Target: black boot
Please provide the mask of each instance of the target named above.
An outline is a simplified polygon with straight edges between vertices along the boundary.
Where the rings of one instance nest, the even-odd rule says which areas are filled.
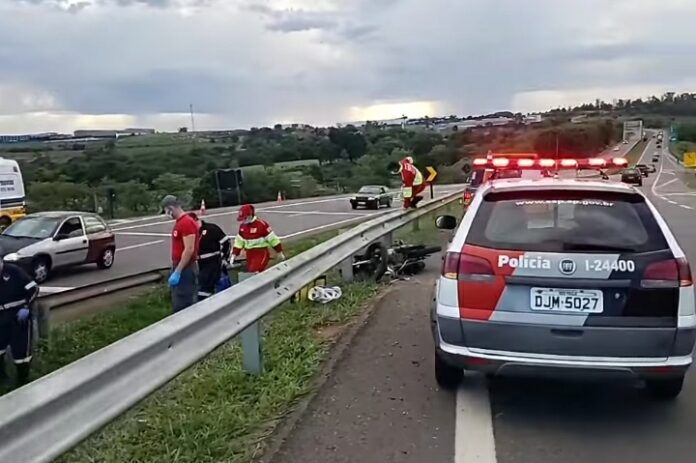
[[[0,387],[4,386],[9,385],[9,376],[8,376],[5,364],[5,357],[3,353],[1,356],[0,354]]]
[[[15,364],[17,376],[16,377],[16,383],[17,387],[22,386],[27,383],[29,379],[30,368],[30,364],[28,361],[27,363]]]

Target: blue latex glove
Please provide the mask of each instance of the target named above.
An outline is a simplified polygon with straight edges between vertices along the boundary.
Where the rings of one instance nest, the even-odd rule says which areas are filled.
[[[168,280],[168,283],[170,287],[174,287],[178,285],[180,281],[181,275],[182,274],[178,271],[174,271],[170,276]]]
[[[22,307],[17,313],[17,320],[20,322],[24,322],[29,318],[30,312],[28,308],[26,307]]]

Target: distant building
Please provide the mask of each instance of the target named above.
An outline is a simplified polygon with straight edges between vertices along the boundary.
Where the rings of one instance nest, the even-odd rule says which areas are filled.
[[[153,134],[155,133],[155,129],[145,128],[128,128],[121,130],[77,130],[73,133],[75,138],[116,138],[124,136],[133,136]]]
[[[525,116],[524,115],[523,122],[526,124],[530,124],[539,123],[543,121],[543,118],[542,114],[536,113],[538,114],[529,114]]]
[[[29,134],[15,135],[0,135],[0,143],[16,143],[38,141],[45,141],[62,137],[63,136],[51,131],[50,133]]]

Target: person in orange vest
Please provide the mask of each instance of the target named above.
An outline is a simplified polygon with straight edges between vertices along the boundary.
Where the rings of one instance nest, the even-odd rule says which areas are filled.
[[[413,158],[409,156],[398,162],[391,162],[388,167],[392,174],[401,176],[402,184],[403,208],[416,208],[417,205],[424,197],[419,195],[425,190],[426,184],[423,175],[413,163]]]
[[[244,250],[246,254],[246,271],[250,273],[261,272],[266,269],[270,260],[270,253],[269,248],[273,248],[279,257],[283,260],[286,258],[283,252],[282,243],[269,224],[255,215],[255,210],[253,206],[249,204],[245,204],[240,208],[237,221],[241,223],[233,244],[231,262]]]

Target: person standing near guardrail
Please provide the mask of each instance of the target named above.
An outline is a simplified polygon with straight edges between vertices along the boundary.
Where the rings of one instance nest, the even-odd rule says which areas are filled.
[[[393,175],[400,175],[402,183],[403,209],[416,208],[417,205],[424,197],[419,195],[426,189],[426,183],[422,174],[414,164],[412,157],[409,156],[398,162],[391,162],[387,167]]]
[[[183,209],[177,198],[171,195],[166,195],[161,202],[162,208],[168,216],[175,220],[171,236],[171,254],[172,270],[168,281],[171,291],[173,313],[182,310],[195,303],[198,284],[198,264],[197,266],[199,232],[197,223]]]
[[[196,213],[191,212],[189,215],[197,224],[199,228],[198,263],[199,270],[198,287],[198,299],[199,301],[214,294],[216,286],[222,275],[223,265],[229,258],[231,245],[230,244],[230,237],[217,225],[213,223],[204,221],[198,217]]]
[[[237,221],[241,223],[233,244],[231,262],[244,250],[246,254],[246,272],[251,273],[256,273],[265,270],[270,260],[270,253],[269,248],[273,248],[281,259],[284,260],[285,256],[283,252],[282,243],[269,224],[263,220],[256,217],[254,207],[249,204],[245,204],[240,208]]]
[[[6,383],[8,378],[5,368],[5,353],[9,346],[17,372],[16,381],[18,386],[25,384],[28,380],[32,355],[32,320],[30,305],[39,293],[39,287],[26,272],[14,264],[6,263],[0,257],[0,382]]]

